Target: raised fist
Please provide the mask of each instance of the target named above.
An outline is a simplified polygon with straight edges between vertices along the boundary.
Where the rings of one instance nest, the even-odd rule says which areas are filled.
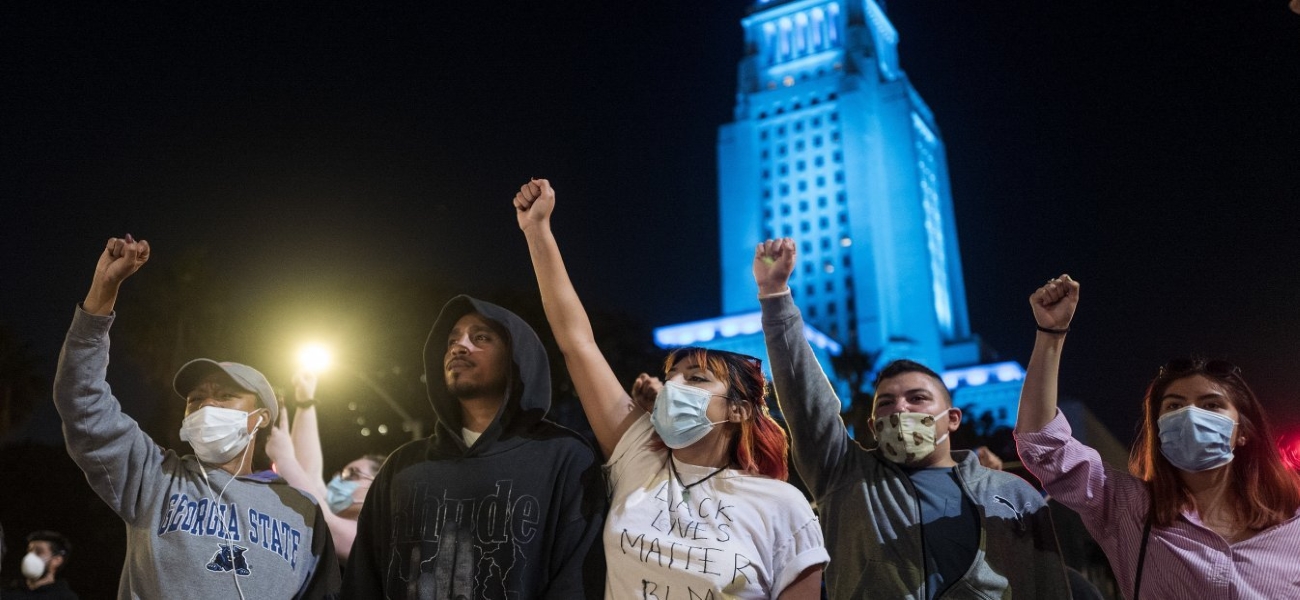
[[[548,180],[544,179],[533,179],[521,186],[520,190],[515,196],[513,203],[516,209],[518,223],[521,230],[527,230],[534,224],[547,222],[555,206],[555,193]]]
[[[1037,325],[1042,328],[1058,330],[1068,329],[1077,307],[1079,295],[1080,285],[1067,274],[1063,274],[1059,277],[1051,279],[1043,286],[1037,289],[1030,297],[1030,302]]]
[[[110,238],[98,261],[96,268],[96,277],[104,283],[117,285],[133,274],[148,261],[150,254],[149,242],[142,240],[136,241],[129,233],[124,238]]]
[[[795,266],[796,253],[796,246],[792,238],[780,238],[775,240],[768,240],[757,245],[753,262],[753,273],[760,295],[777,293],[786,289],[791,275]]]

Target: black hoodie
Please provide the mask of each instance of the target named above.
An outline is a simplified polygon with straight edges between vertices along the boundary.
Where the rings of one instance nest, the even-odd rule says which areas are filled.
[[[605,511],[605,494],[597,454],[579,435],[545,419],[550,403],[550,376],[546,352],[535,332],[521,318],[502,307],[460,295],[445,304],[426,341],[424,360],[429,398],[438,421],[432,437],[403,445],[388,458],[373,482],[359,518],[357,535],[345,573],[343,597],[362,599],[562,599],[597,598],[603,594],[604,565],[600,537]],[[450,331],[460,317],[475,311],[508,331],[513,365],[505,401],[493,422],[469,448],[461,436],[461,408],[444,383],[443,359]]]

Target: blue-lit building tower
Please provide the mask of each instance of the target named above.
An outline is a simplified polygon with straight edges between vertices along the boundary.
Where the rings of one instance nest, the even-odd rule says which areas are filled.
[[[981,366],[980,344],[970,327],[943,141],[933,115],[899,68],[896,31],[876,0],[758,0],[742,20],[746,50],[738,70],[738,89],[733,120],[720,127],[718,136],[719,204],[723,317],[657,329],[657,342],[664,346],[698,344],[764,355],[757,317],[758,303],[750,266],[754,246],[764,239],[789,236],[798,242],[799,261],[791,283],[816,347],[829,355],[853,348],[876,358],[876,365],[898,358],[911,358],[941,371],[960,402],[976,401],[1003,423],[1012,419],[1023,371],[1015,362]]]
[[[978,344],[970,330],[943,144],[931,113],[898,66],[897,34],[876,1],[803,0],[760,2],[743,21],[747,53],[741,63],[734,121],[720,128],[718,145],[723,313],[757,310],[756,290],[748,264],[755,244],[767,238],[792,236],[799,244],[799,264],[791,280],[807,322],[841,342],[887,358],[908,357],[931,365],[964,366],[979,362]]]

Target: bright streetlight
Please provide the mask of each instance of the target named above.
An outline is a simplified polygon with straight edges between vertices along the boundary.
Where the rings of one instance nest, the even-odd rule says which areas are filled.
[[[361,381],[385,402],[399,417],[402,421],[404,431],[409,431],[413,441],[423,438],[423,423],[410,415],[391,395],[369,376],[362,372],[344,365],[340,365],[344,371]],[[327,347],[319,344],[309,344],[300,349],[298,356],[300,367],[319,374],[333,365],[332,354]]]

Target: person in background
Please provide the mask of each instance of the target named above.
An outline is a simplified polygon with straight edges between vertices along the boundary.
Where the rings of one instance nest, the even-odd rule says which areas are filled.
[[[333,539],[336,554],[341,563],[346,563],[356,535],[357,520],[369,489],[384,460],[384,456],[375,454],[363,456],[350,462],[327,483],[323,480],[323,459],[316,407],[317,373],[306,369],[294,376],[295,395],[293,425],[290,429],[287,411],[282,411],[268,438],[266,449],[275,466],[276,472],[294,487],[309,493],[322,505],[329,509],[324,515]]]
[[[1294,555],[1300,546],[1300,478],[1283,465],[1270,428],[1270,420],[1237,367],[1221,360],[1176,359],[1161,367],[1142,400],[1142,424],[1130,456],[1129,473],[1104,465],[1097,451],[1072,438],[1070,425],[1057,407],[1058,379],[1063,346],[1079,301],[1080,284],[1068,275],[1060,275],[1036,290],[1029,299],[1038,330],[1022,390],[1015,434],[1020,458],[1054,499],[1078,513],[1107,556],[1122,592],[1129,598],[1263,599],[1300,598],[1300,563]]]
[[[65,568],[71,551],[71,545],[64,535],[54,531],[43,530],[33,532],[27,536],[27,552],[21,563],[22,582],[0,593],[2,600],[78,600],[78,595],[72,591],[66,580],[59,577],[59,572]]]

